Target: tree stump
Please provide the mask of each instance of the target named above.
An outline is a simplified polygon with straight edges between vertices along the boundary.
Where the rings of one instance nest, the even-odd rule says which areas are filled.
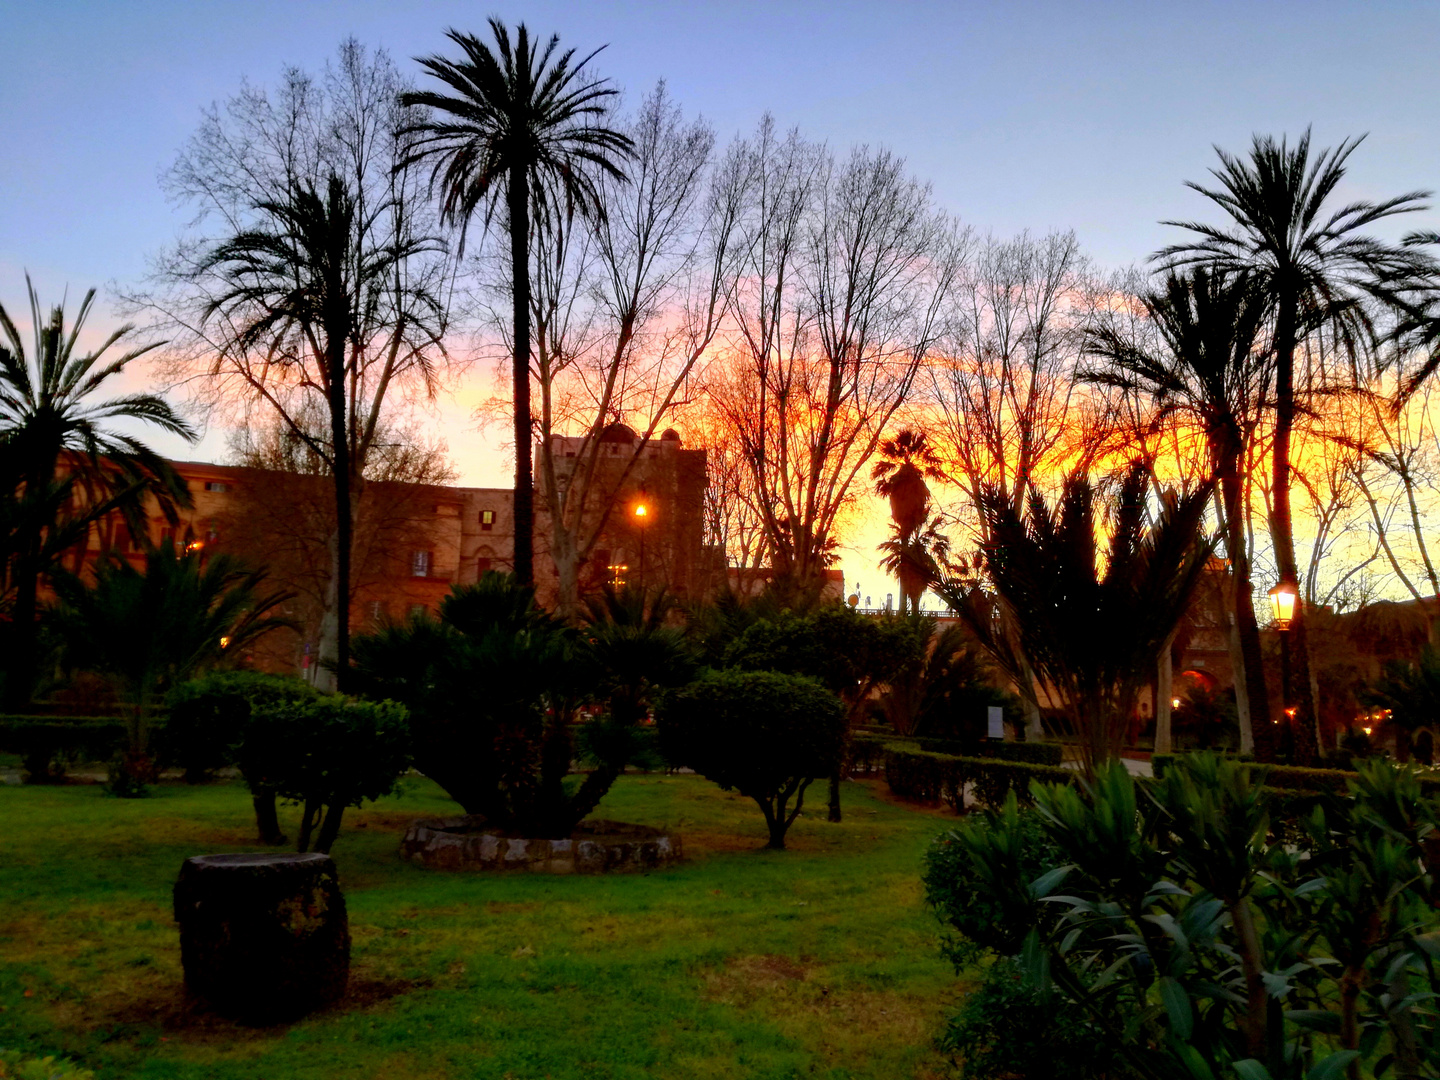
[[[180,927],[181,955],[187,993],[227,1017],[258,1025],[293,1020],[342,997],[349,974],[350,940],[346,908],[332,859],[320,853],[209,854],[185,860],[174,888],[174,912]]]

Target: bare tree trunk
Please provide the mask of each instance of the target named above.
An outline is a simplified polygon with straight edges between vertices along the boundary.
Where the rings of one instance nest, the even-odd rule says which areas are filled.
[[[340,588],[339,549],[340,544],[338,530],[332,531],[328,541],[331,564],[330,578],[327,583],[312,682],[315,687],[323,692],[332,693],[337,690],[336,674],[339,664],[339,636],[341,618],[339,600]]]
[[[1156,688],[1154,753],[1159,754],[1168,754],[1172,752],[1172,738],[1171,723],[1173,683],[1173,658],[1172,651],[1176,633],[1172,632],[1165,642],[1158,658]]]
[[[1248,733],[1251,751],[1262,762],[1274,761],[1274,743],[1259,631],[1253,604],[1253,592],[1243,510],[1244,486],[1238,472],[1238,456],[1233,463],[1225,464],[1221,478],[1221,493],[1224,503],[1227,555],[1230,559],[1233,594],[1233,632],[1238,643],[1241,664],[1233,670],[1237,689],[1237,712],[1243,683],[1248,723],[1241,726],[1242,752],[1246,750],[1246,738]]]
[[[529,251],[528,176],[522,165],[511,167],[508,190],[509,234],[511,254],[513,301],[513,360],[512,367],[515,455],[514,520],[514,575],[526,586],[534,584],[533,532],[534,528],[530,374],[530,353],[531,349]]]

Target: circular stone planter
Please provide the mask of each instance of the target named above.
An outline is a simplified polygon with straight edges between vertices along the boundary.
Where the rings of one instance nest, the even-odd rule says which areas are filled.
[[[682,858],[680,838],[649,827],[606,821],[583,821],[569,839],[545,839],[510,837],[488,827],[483,816],[460,816],[417,820],[410,825],[401,842],[402,857],[418,865],[446,870],[513,870],[555,874],[641,871],[666,866]]]

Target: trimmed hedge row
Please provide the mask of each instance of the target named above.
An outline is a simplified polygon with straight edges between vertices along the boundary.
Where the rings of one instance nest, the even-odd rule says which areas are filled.
[[[0,717],[0,751],[17,754],[23,758],[23,766],[33,783],[57,778],[63,775],[63,768],[57,768],[57,758],[70,757],[93,761],[106,761],[125,745],[127,737],[126,723],[112,718],[81,718],[59,719],[7,715]]]
[[[887,746],[893,739],[865,731],[857,731],[851,736],[844,765],[844,774],[848,776],[859,775],[870,775],[878,772],[882,769]]]
[[[984,757],[1059,768],[1064,758],[1064,748],[1059,743],[986,741],[968,744],[957,740],[918,737],[911,740],[919,745],[922,750],[956,756]]]
[[[1263,775],[1265,786],[1279,790],[1306,793],[1348,794],[1348,782],[1358,778],[1357,772],[1345,770],[1256,763],[1252,763]],[[1180,756],[1175,754],[1152,755],[1152,770],[1157,778],[1163,776],[1165,771]],[[1420,777],[1421,791],[1430,796],[1440,795],[1440,778]]]
[[[1029,788],[1031,781],[1069,783],[1075,778],[1076,773],[1059,767],[983,757],[958,756],[911,748],[904,745],[890,744],[885,755],[885,776],[891,791],[900,797],[929,802],[943,801],[958,813],[964,811],[964,795],[968,785],[980,806],[992,809],[1000,807],[1013,790],[1022,805],[1030,805],[1031,799]]]

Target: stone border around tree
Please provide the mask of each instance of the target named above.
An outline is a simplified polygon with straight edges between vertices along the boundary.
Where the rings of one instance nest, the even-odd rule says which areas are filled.
[[[483,816],[463,815],[444,818],[420,819],[412,822],[401,841],[401,857],[416,865],[447,870],[523,871],[557,874],[589,874],[646,871],[670,865],[683,858],[680,837],[650,827],[607,821],[583,821],[569,839],[526,838],[506,836],[488,828]]]

